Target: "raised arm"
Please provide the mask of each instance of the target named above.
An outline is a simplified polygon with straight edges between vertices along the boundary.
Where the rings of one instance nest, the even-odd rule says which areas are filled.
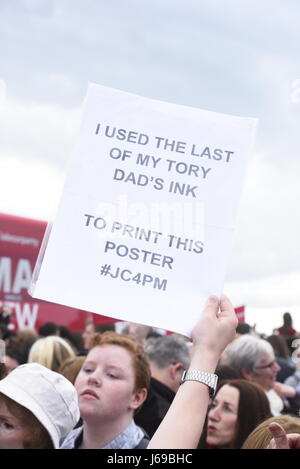
[[[178,390],[171,406],[169,410],[150,442],[148,449],[155,449],[162,448],[169,449],[188,449],[197,447],[204,423],[209,402],[209,396],[208,387],[200,382],[190,381],[185,381]],[[199,320],[195,326],[192,332],[193,345],[192,356],[189,370],[194,370],[214,373],[221,354],[229,342],[233,339],[237,325],[237,319],[232,305],[228,298],[223,296],[220,302],[220,311],[218,314],[219,302],[217,297],[212,296],[209,299]]]

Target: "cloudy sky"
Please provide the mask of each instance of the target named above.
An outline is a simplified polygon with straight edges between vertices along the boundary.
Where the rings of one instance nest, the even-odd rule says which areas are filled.
[[[233,250],[224,289],[235,305],[246,304],[246,320],[252,324],[256,322],[260,331],[271,332],[272,328],[280,325],[283,312],[291,311],[296,326],[300,329],[300,222],[298,205],[300,198],[300,130],[300,30],[299,26],[300,4],[299,0],[123,0],[0,0],[0,211],[45,220],[51,219],[60,196],[68,158],[72,150],[79,127],[81,107],[89,81],[161,100],[229,114],[260,118],[255,149],[251,159],[241,203]]]

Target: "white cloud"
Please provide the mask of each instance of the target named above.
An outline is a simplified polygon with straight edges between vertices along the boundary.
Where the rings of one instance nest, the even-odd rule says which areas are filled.
[[[283,323],[283,314],[288,311],[292,315],[294,328],[299,331],[300,329],[300,310],[299,303],[286,307],[284,304],[281,308],[280,305],[271,308],[267,305],[255,308],[246,306],[245,313],[245,318],[246,322],[252,326],[256,324],[256,331],[259,333],[263,333],[269,335],[273,334],[273,330],[279,328]]]
[[[80,109],[66,109],[54,104],[35,103],[26,101],[17,101],[8,97],[4,111],[0,115],[0,150],[1,158],[6,157],[9,153],[18,154],[21,161],[47,161],[60,167],[64,167],[67,159],[74,144],[74,139],[79,130],[80,114]]]
[[[74,147],[79,130],[81,109],[66,109],[54,104],[38,103],[17,100],[8,98],[0,114],[0,172],[2,179],[0,186],[0,211],[40,219],[48,219],[52,217],[58,201],[64,178],[64,173],[68,159]],[[63,88],[72,85],[64,77],[53,75],[51,79]]]
[[[297,304],[300,305],[300,291],[299,287],[300,281],[300,272],[290,272],[288,273],[266,276],[259,278],[248,279],[245,281],[227,282],[226,289],[227,294],[231,293],[232,300],[236,304],[247,303],[245,304],[252,308],[264,308],[266,305],[271,308],[290,308]]]
[[[257,154],[250,160],[249,168],[241,202],[232,256],[228,272],[228,281],[235,281],[239,279],[248,280],[276,274],[299,271],[300,245],[298,241],[300,230],[300,219],[298,215],[298,205],[300,198],[300,187],[298,183],[299,163],[289,160],[289,164],[279,166],[273,165],[270,158],[266,158],[262,155]]]
[[[241,201],[235,240],[224,290],[236,306],[242,304],[246,305],[246,321],[251,324],[256,323],[258,331],[271,334],[273,329],[280,326],[283,312],[290,310],[295,319],[295,325],[300,331],[300,268],[299,264],[300,252],[299,234],[300,230],[300,222],[298,205],[300,198],[300,187],[298,183],[299,163],[285,155],[285,164],[279,166],[273,163],[270,155],[255,154],[250,161],[248,173]]]
[[[56,168],[46,163],[33,161],[29,162],[22,161],[22,155],[16,154],[10,154],[5,158],[0,158],[0,174],[5,175],[1,180],[0,189],[0,212],[44,220],[51,220],[55,213],[58,204],[64,181],[64,173]]]

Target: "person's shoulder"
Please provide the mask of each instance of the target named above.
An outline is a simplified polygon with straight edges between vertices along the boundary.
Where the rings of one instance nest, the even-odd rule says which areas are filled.
[[[146,449],[149,444],[149,440],[150,441],[148,438],[144,437],[134,449]]]
[[[159,398],[163,398],[167,400],[170,404],[172,402],[175,396],[175,392],[166,385],[160,381],[152,377],[151,380],[151,391],[152,391],[154,395],[158,396]]]
[[[65,436],[60,442],[60,449],[76,449],[78,446],[78,442],[77,440],[82,437],[82,434],[83,428],[81,427],[74,429]]]
[[[286,384],[294,387],[298,385],[300,381],[300,370],[296,370],[296,371],[285,379],[284,384]]]

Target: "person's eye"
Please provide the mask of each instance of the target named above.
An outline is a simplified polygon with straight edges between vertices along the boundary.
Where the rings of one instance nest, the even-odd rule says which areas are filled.
[[[92,368],[87,367],[83,368],[83,371],[86,373],[90,373],[94,370],[90,369]]]
[[[5,420],[4,419],[0,419],[0,425],[6,430],[10,430],[14,429],[14,426],[9,423]]]
[[[14,426],[8,423],[9,422],[4,422],[4,425],[5,429],[10,430],[14,429]]]
[[[228,406],[224,406],[224,411],[232,413],[234,411]]]
[[[108,372],[107,374],[110,378],[114,379],[118,379],[118,376],[114,373]]]

